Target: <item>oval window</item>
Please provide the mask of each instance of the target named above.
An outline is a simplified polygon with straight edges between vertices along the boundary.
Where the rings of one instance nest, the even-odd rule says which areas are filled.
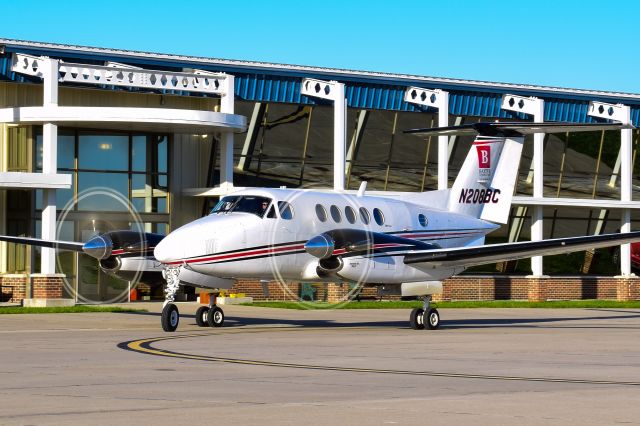
[[[384,216],[381,210],[377,208],[374,208],[373,210],[373,214],[375,222],[379,225],[382,226],[384,223]]]
[[[348,222],[352,224],[354,224],[356,221],[356,214],[353,208],[349,206],[345,207],[345,216]]]
[[[340,223],[341,221],[341,214],[340,210],[337,206],[333,205],[330,208],[330,212],[331,216],[336,223]]]
[[[425,215],[423,214],[419,214],[418,217],[419,224],[423,227],[425,227],[428,225],[428,221]]]
[[[327,213],[325,209],[322,205],[318,204],[317,204],[315,208],[318,219],[322,222],[326,222],[327,218]]]
[[[289,202],[279,201],[278,203],[278,207],[280,214],[281,219],[289,220],[293,218],[293,211],[292,207]]]
[[[359,210],[360,216],[361,221],[365,224],[369,224],[370,222],[370,215],[367,209],[363,207],[362,206]]]

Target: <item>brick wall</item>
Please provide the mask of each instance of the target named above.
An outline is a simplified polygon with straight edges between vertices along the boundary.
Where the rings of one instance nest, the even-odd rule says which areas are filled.
[[[27,282],[28,276],[23,274],[9,274],[5,275],[0,275],[0,285],[1,291],[0,298],[0,302],[20,303],[23,299],[27,297],[26,293],[27,289]]]
[[[62,298],[63,290],[63,279],[64,275],[56,274],[53,275],[31,274],[32,297],[36,299],[55,299]]]
[[[523,276],[458,276],[443,281],[443,294],[434,296],[434,300],[577,300],[585,299],[640,300],[640,278],[597,277],[593,276],[577,277],[560,277],[530,278]],[[258,301],[268,300],[291,301],[298,300],[300,293],[300,283],[288,283],[284,286],[276,282],[268,282],[269,296],[265,296],[261,282],[250,280],[239,280],[228,292],[233,293],[244,293]],[[344,299],[350,290],[349,284],[340,284],[327,283],[315,285],[315,300],[336,302]],[[378,298],[377,290],[374,286],[362,289],[361,296],[365,298]],[[399,298],[396,296],[384,296],[385,300]]]

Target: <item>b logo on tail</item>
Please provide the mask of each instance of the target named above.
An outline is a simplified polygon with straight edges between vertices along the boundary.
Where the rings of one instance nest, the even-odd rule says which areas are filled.
[[[478,161],[478,182],[485,183],[489,181],[491,177],[491,146],[487,144],[485,145],[476,144],[475,146],[477,151]]]

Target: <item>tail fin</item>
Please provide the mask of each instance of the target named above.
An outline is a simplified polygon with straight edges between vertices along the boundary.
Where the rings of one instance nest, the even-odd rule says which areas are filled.
[[[475,140],[450,191],[447,206],[447,210],[502,224],[507,222],[519,165],[524,138],[527,134],[626,129],[635,128],[629,124],[605,123],[572,123],[550,122],[541,123],[521,122],[496,122],[494,123],[478,123],[456,126],[426,129],[412,129],[404,132],[420,136],[443,135],[478,135]]]
[[[475,140],[451,189],[447,207],[449,211],[456,212],[494,222],[501,223],[507,222],[521,155],[524,140],[522,136],[505,137],[501,136],[486,136],[478,135]]]

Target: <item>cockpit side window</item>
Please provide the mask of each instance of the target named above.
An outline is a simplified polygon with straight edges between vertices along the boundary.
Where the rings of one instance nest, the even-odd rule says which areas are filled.
[[[278,209],[280,213],[280,216],[282,219],[289,220],[293,218],[293,209],[290,203],[283,201],[279,201],[278,204]]]
[[[266,217],[272,219],[277,217],[276,214],[274,206],[272,205],[269,209],[267,214]]]
[[[211,214],[229,213],[235,213],[237,212],[254,214],[262,218],[265,214],[269,205],[271,204],[271,199],[265,197],[244,195],[242,196],[230,196],[222,198],[218,204],[214,208],[211,212]]]

